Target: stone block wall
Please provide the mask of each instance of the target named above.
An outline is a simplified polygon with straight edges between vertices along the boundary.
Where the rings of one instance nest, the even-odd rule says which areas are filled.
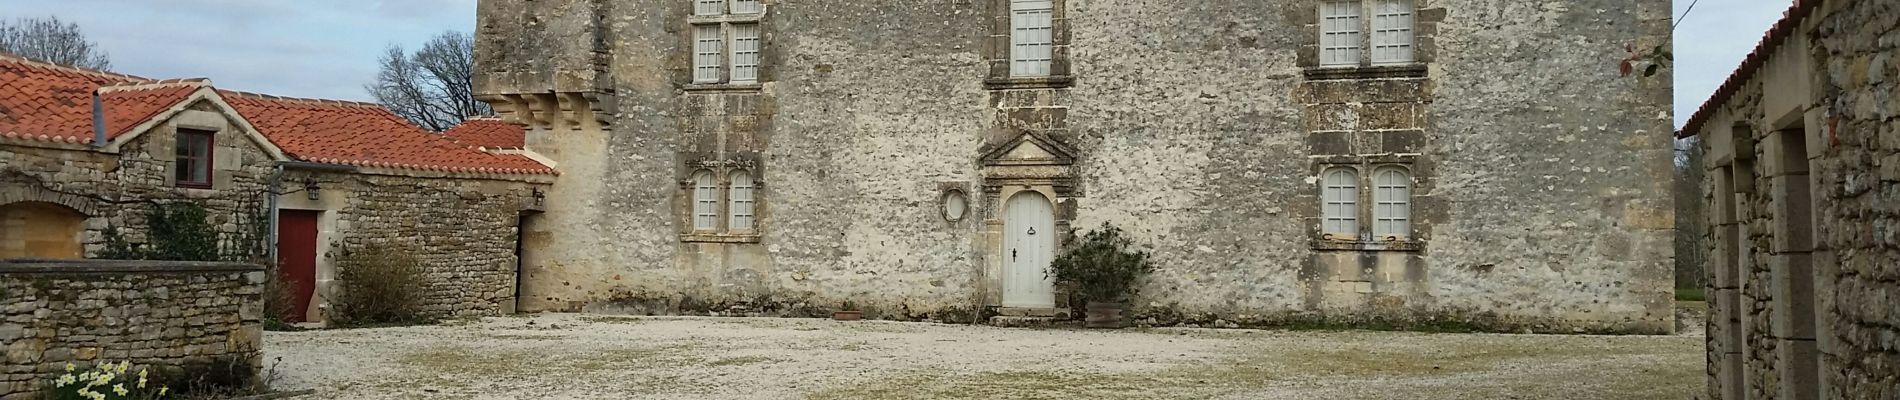
[[[1833,1],[1824,6],[1825,17],[1817,22],[1811,37],[1816,58],[1825,62],[1818,65],[1828,87],[1834,88],[1824,104],[1836,117],[1828,122],[1833,132],[1820,143],[1826,150],[1814,167],[1823,207],[1818,213],[1820,228],[1816,239],[1833,254],[1818,261],[1831,265],[1822,270],[1832,276],[1830,298],[1822,300],[1822,384],[1825,399],[1900,399],[1900,28],[1900,9],[1891,1]]]
[[[39,400],[39,393],[67,363],[86,365],[107,362],[129,361],[137,366],[157,366],[161,371],[190,374],[194,368],[222,361],[240,361],[256,370],[261,360],[259,356],[266,275],[262,266],[243,264],[127,261],[0,261],[0,343],[4,343],[4,363],[0,363],[0,400]]]
[[[285,207],[292,209],[319,209],[335,216],[319,220],[335,233],[329,237],[331,243],[319,243],[319,260],[337,255],[321,253],[378,245],[412,252],[424,267],[423,312],[436,317],[495,315],[514,310],[517,229],[524,212],[532,213],[535,187],[545,190],[545,185],[520,181],[393,173],[348,173],[295,171],[287,176],[287,182],[303,182],[308,178],[320,182],[320,198],[338,199],[321,206],[305,207],[301,203],[306,193],[286,193]],[[319,283],[325,280],[321,261]]]

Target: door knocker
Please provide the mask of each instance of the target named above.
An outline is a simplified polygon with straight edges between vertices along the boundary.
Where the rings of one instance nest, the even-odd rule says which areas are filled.
[[[1030,227],[1027,233],[1029,235],[1035,235],[1037,234],[1036,230],[1032,227]]]

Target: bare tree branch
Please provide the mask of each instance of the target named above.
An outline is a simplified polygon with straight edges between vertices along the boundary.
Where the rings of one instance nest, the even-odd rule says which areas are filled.
[[[428,129],[440,131],[453,127],[469,117],[493,114],[492,110],[487,104],[475,99],[472,91],[473,67],[473,35],[449,30],[435,37],[414,53],[410,53],[400,46],[391,45],[379,59],[380,71],[376,82],[366,86],[366,90],[392,111]]]
[[[111,66],[108,55],[93,42],[86,39],[84,33],[76,23],[62,22],[56,17],[43,18],[23,18],[10,22],[0,20],[0,53],[6,53],[56,64],[98,70],[109,70]]]

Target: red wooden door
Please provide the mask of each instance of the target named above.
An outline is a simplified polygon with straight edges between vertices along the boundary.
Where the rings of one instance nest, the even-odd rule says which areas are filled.
[[[303,322],[315,290],[318,224],[319,211],[281,210],[280,215],[278,243],[278,264],[282,280],[291,297],[288,302],[289,308],[282,317],[285,322]]]

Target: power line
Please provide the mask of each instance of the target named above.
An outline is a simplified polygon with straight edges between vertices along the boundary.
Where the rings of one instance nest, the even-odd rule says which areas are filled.
[[[1672,26],[1672,31],[1681,24],[1684,19],[1692,12],[1697,3],[1699,3],[1699,0],[1693,0],[1692,2],[1682,15],[1678,17]]]

